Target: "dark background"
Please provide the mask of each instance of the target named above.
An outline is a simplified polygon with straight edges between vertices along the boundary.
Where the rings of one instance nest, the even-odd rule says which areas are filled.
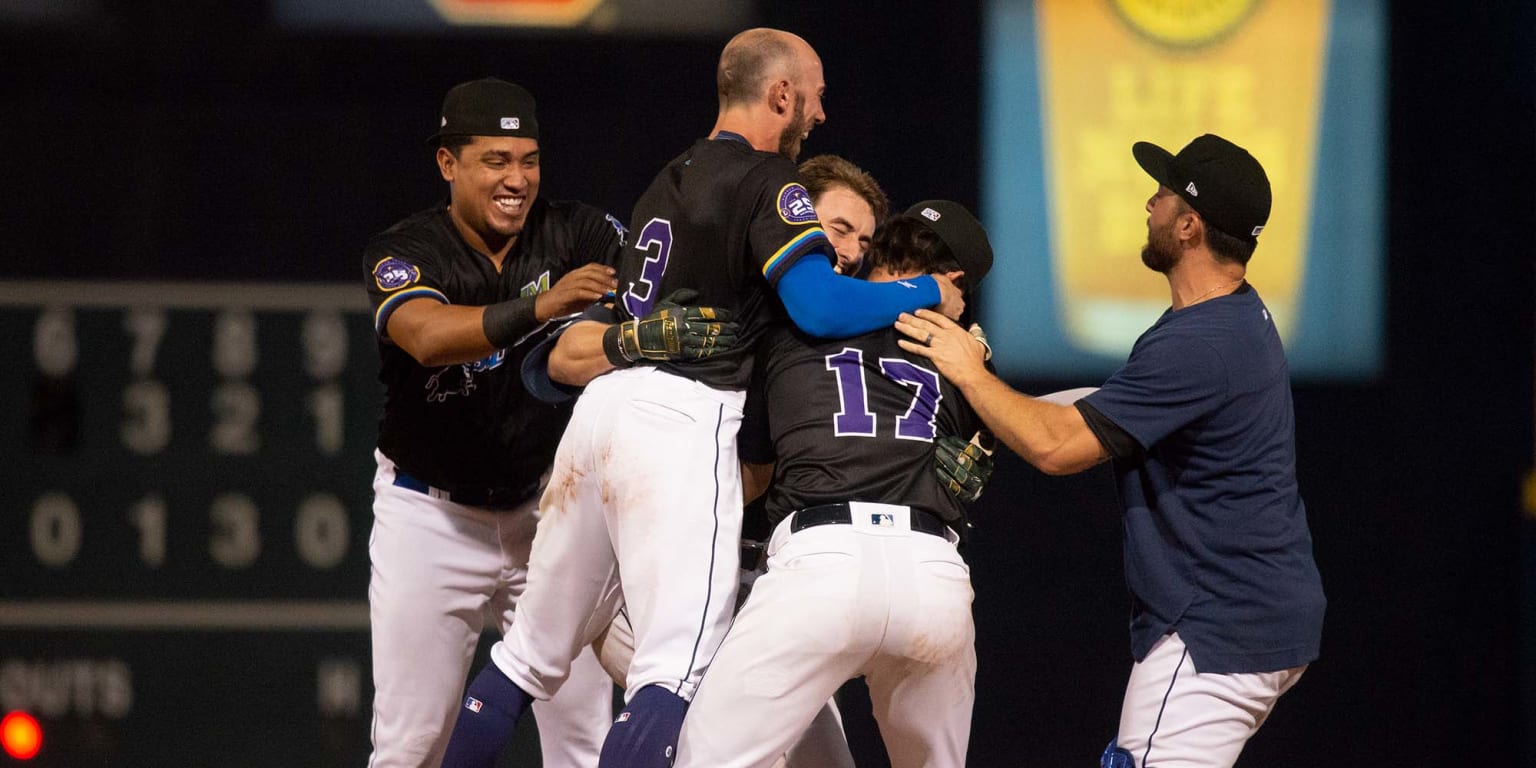
[[[1251,743],[1240,764],[1262,766],[1536,764],[1536,707],[1531,706],[1530,578],[1522,568],[1521,476],[1533,465],[1533,226],[1536,222],[1536,14],[1528,2],[1483,3],[1395,3],[1390,12],[1386,366],[1380,379],[1363,383],[1295,382],[1300,474],[1329,603],[1322,656]],[[0,278],[354,281],[366,237],[445,194],[425,144],[444,90],[458,82],[492,73],[525,84],[540,98],[545,196],[587,199],[623,218],[654,170],[713,125],[713,64],[723,39],[652,40],[579,34],[459,34],[444,38],[289,33],[270,28],[262,2],[123,2],[86,27],[0,29],[0,180]],[[979,528],[972,547],[980,664],[971,752],[973,765],[1091,765],[1113,731],[1129,660],[1114,497],[1103,472],[1052,480],[1005,455],[975,517]],[[935,196],[977,205],[980,154],[977,2],[763,2],[761,21],[801,33],[826,63],[828,123],[814,131],[805,152],[844,154],[878,176],[897,206]],[[869,734],[856,710],[849,727],[861,755],[869,750]],[[1023,380],[1014,384],[1034,393],[1084,383]]]

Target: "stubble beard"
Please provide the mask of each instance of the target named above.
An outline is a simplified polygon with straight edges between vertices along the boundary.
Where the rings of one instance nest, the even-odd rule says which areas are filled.
[[[801,147],[801,136],[805,131],[805,97],[797,95],[791,122],[780,134],[778,152],[793,161],[798,159]]]
[[[1177,245],[1167,229],[1150,231],[1148,236],[1148,240],[1141,252],[1141,258],[1145,266],[1158,273],[1167,274],[1178,262],[1180,256]]]

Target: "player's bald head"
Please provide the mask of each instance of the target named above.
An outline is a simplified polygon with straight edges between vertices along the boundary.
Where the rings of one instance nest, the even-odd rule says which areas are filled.
[[[796,81],[805,63],[818,60],[816,53],[806,41],[794,34],[770,28],[756,28],[741,32],[731,39],[724,48],[717,69],[717,90],[722,106],[750,103],[763,97],[770,82],[780,78]]]

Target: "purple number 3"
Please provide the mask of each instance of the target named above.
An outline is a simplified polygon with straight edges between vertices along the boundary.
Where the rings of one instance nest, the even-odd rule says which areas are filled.
[[[631,316],[639,318],[649,314],[659,298],[656,294],[657,288],[667,267],[672,241],[671,222],[665,219],[653,218],[640,230],[634,247],[647,253],[638,282],[630,282],[623,297],[624,306]],[[657,246],[655,252],[651,253],[652,245]]]
[[[882,376],[913,389],[912,400],[905,414],[897,417],[895,435],[899,439],[932,441],[936,433],[936,416],[942,397],[939,374],[901,358],[881,358],[879,362]],[[834,431],[837,436],[872,436],[876,435],[877,417],[869,408],[865,382],[862,350],[845,347],[841,352],[825,357],[826,368],[836,374],[839,388],[840,411],[834,415]]]

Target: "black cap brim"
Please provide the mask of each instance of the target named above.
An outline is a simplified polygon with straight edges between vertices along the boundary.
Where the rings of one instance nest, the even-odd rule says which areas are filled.
[[[1132,153],[1138,163],[1151,177],[1162,185],[1172,188],[1173,185],[1169,171],[1169,167],[1174,155],[1165,149],[1152,143],[1143,141],[1133,144]]]

